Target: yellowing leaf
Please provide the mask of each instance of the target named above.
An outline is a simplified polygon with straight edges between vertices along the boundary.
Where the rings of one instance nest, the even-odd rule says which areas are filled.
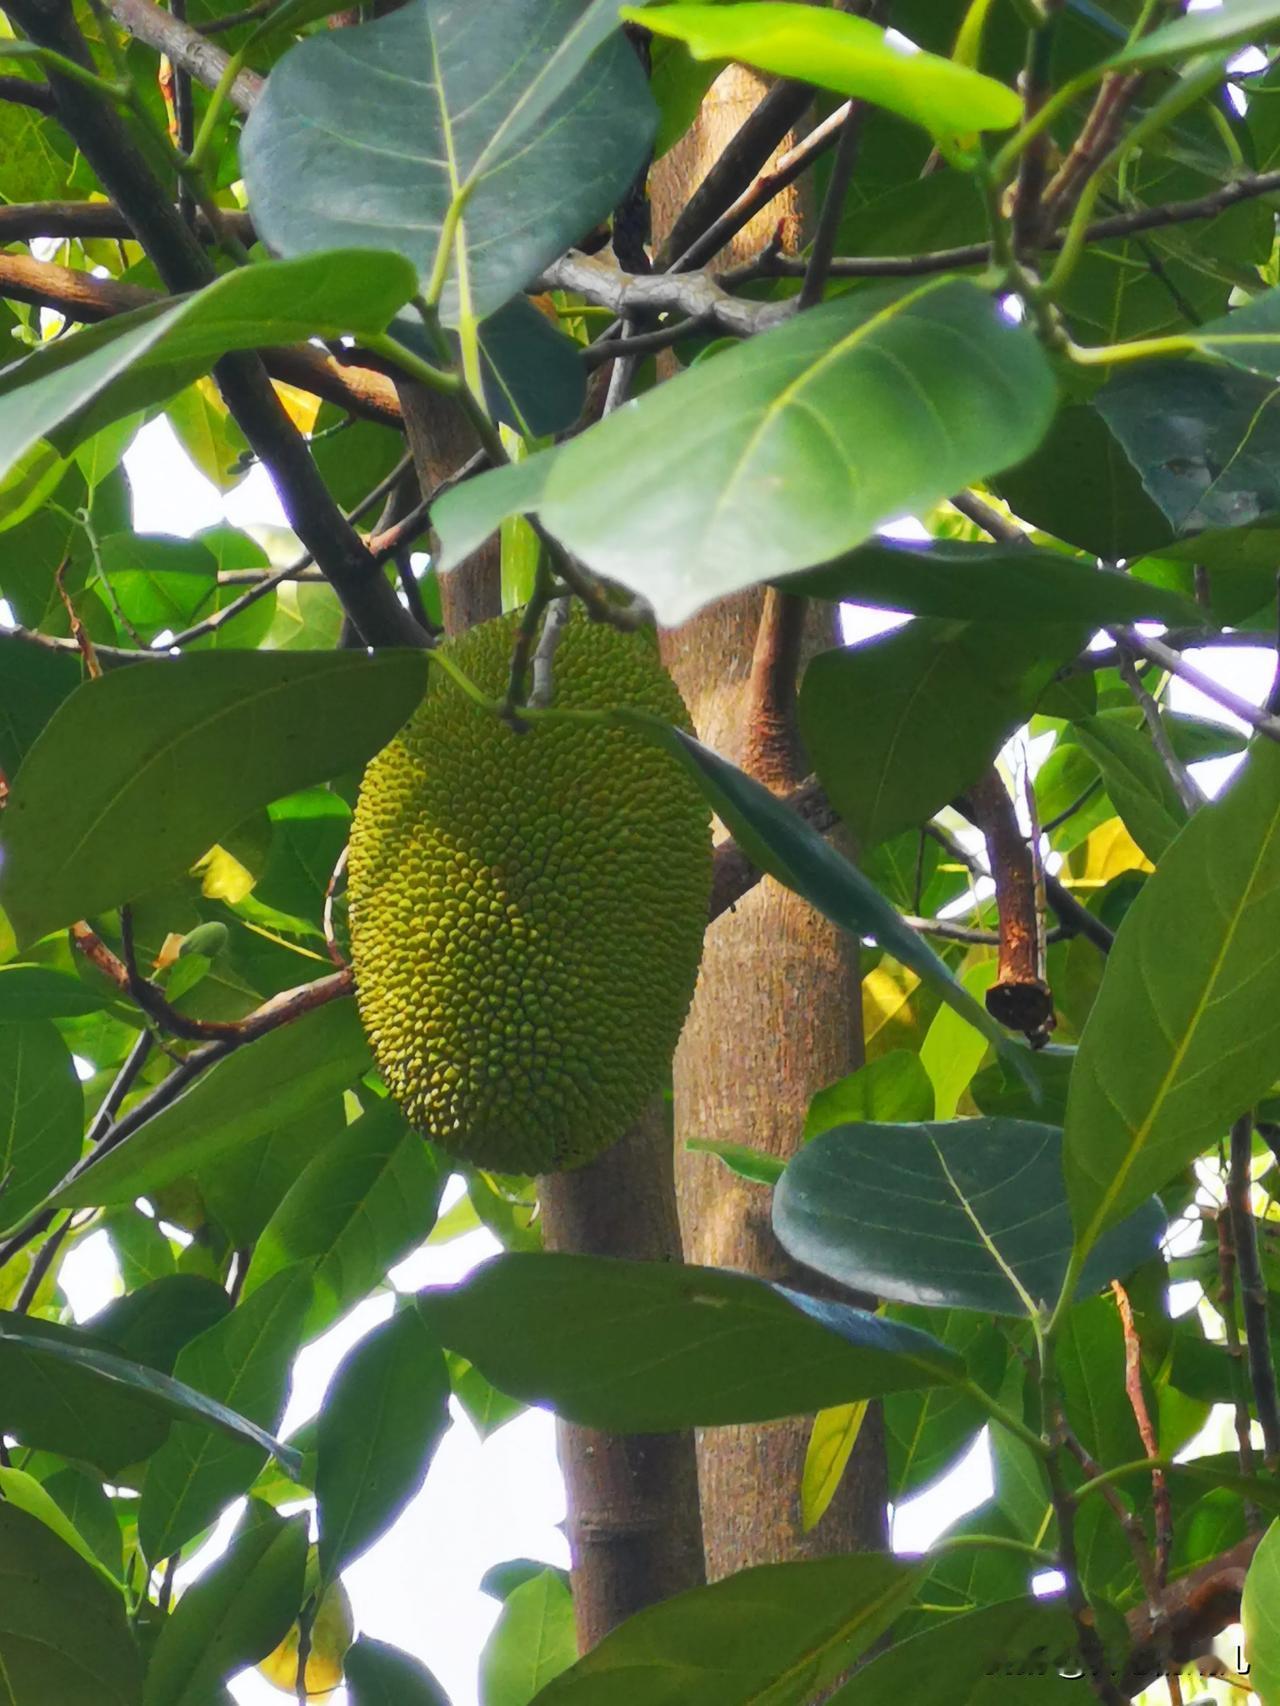
[[[1071,859],[1072,873],[1082,885],[1091,888],[1099,888],[1130,870],[1149,872],[1155,868],[1141,851],[1119,817],[1104,823],[1092,832],[1083,846]]]
[[[307,435],[314,431],[322,401],[319,397],[277,380],[273,386],[282,405],[299,431]]]
[[[354,1637],[354,1622],[350,1602],[342,1583],[332,1584],[322,1597],[312,1628],[310,1646],[305,1669],[306,1700],[322,1701],[329,1698],[343,1680],[343,1661]],[[270,1684],[297,1699],[300,1626],[295,1622],[283,1640],[257,1667],[259,1672]]]
[[[807,1533],[815,1527],[827,1510],[842,1478],[863,1423],[869,1400],[823,1409],[815,1416],[807,1447],[801,1482],[802,1529]]]
[[[248,443],[223,403],[219,393],[208,378],[200,378],[167,403],[166,413],[177,436],[196,467],[222,492],[230,490],[244,477],[248,467],[241,462]]]
[[[256,879],[244,865],[223,847],[215,845],[193,868],[202,877],[202,893],[206,898],[220,900],[233,905],[243,900],[252,891]]]

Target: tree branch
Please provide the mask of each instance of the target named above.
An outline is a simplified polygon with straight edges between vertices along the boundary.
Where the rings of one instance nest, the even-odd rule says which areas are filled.
[[[958,807],[983,834],[996,893],[1000,940],[997,979],[986,994],[986,1007],[999,1022],[1034,1039],[1042,1039],[1053,1019],[1052,996],[1042,974],[1040,943],[1041,932],[1035,864],[1031,848],[1019,824],[1012,800],[996,769],[992,767],[956,802]]]
[[[197,30],[147,0],[106,0],[107,10],[130,36],[161,53],[197,81],[210,88],[217,86],[230,58],[228,53],[211,42]],[[229,100],[240,112],[248,112],[260,94],[266,79],[246,68],[235,79],[229,92]]]
[[[13,104],[25,106],[46,114],[52,114],[56,108],[53,93],[47,84],[13,75],[0,75],[0,99]]]
[[[1266,1462],[1273,1469],[1280,1463],[1280,1406],[1269,1332],[1267,1291],[1259,1256],[1256,1227],[1250,1200],[1253,1127],[1252,1110],[1236,1121],[1231,1130],[1227,1186],[1227,1196],[1253,1395],[1263,1435]]]

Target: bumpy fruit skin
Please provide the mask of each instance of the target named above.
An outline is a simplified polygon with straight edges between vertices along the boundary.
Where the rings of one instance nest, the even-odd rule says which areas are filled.
[[[711,871],[709,814],[694,785],[669,755],[629,731],[547,721],[518,734],[494,714],[477,706],[440,670],[432,670],[427,694],[414,717],[366,771],[352,827],[349,867],[352,951],[359,1007],[380,1071],[412,1123],[443,1149],[490,1170],[529,1174],[566,1170],[590,1160],[620,1137],[659,1087],[693,993],[708,907]],[[688,727],[687,711],[648,638],[575,617],[563,632],[554,663],[555,707],[636,707]],[[512,614],[474,630],[448,647],[459,667],[491,697],[505,688],[518,617]]]

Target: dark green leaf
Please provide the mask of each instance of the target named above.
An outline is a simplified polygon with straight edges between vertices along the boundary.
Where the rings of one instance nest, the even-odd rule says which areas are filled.
[[[44,1019],[74,1017],[98,1011],[107,1004],[109,996],[99,992],[75,975],[44,965],[11,964],[0,967],[0,1024]]]
[[[1263,40],[1280,21],[1280,4],[1275,0],[1228,0],[1220,8],[1200,11],[1191,16],[1176,19],[1134,40],[1108,61],[1108,68],[1127,69],[1189,59],[1204,53],[1219,52],[1253,41]]]
[[[350,1650],[345,1661],[346,1680],[351,1706],[449,1706],[448,1699],[439,1683],[416,1658],[368,1636],[361,1636]]]
[[[0,1311],[0,1389],[3,1393],[3,1427],[27,1443],[92,1462],[110,1473],[152,1452],[165,1431],[154,1424],[155,1414],[186,1419],[217,1430],[275,1456],[288,1469],[297,1469],[296,1456],[255,1424],[207,1395],[140,1363],[129,1361],[103,1348],[95,1338],[58,1324]]]
[[[68,1466],[47,1477],[43,1482],[44,1490],[59,1506],[93,1555],[115,1579],[123,1580],[122,1534],[114,1507],[101,1482],[87,1471],[76,1466]]]
[[[812,659],[804,673],[798,707],[802,740],[836,809],[862,847],[870,847],[933,816],[988,767],[1006,738],[1028,715],[1055,672],[1088,639],[1084,629],[1055,634],[1036,625],[1026,632],[1008,626],[921,620],[860,645],[829,650]]]
[[[414,0],[398,12],[333,37],[322,32],[294,47],[277,67],[243,134],[241,160],[258,230],[277,252],[293,254],[348,244],[399,252],[425,280],[448,263],[452,283],[443,303],[449,322],[486,318],[614,207],[630,184],[652,139],[656,115],[635,55],[616,32],[616,9],[604,0],[497,0],[482,11],[454,10],[434,0]],[[466,207],[452,242],[445,223],[456,196]]]
[[[224,1288],[213,1280],[194,1273],[173,1273],[146,1283],[109,1303],[93,1317],[93,1334],[130,1359],[166,1373],[172,1372],[179,1351],[191,1340],[226,1317],[232,1304]]]
[[[1085,718],[1074,724],[1074,738],[1096,760],[1114,806],[1139,847],[1154,862],[1162,858],[1170,843],[1186,823],[1187,814],[1167,767],[1148,736],[1113,718]]]
[[[450,1380],[440,1347],[418,1308],[410,1304],[362,1340],[338,1367],[318,1422],[316,1488],[320,1530],[319,1548],[322,1579],[330,1581],[383,1533],[421,1484],[449,1421]]]
[[[572,1596],[560,1572],[545,1568],[531,1580],[514,1589],[507,1597],[501,1615],[480,1656],[480,1706],[527,1706],[542,1689],[577,1661],[578,1647]]]
[[[275,1427],[283,1410],[291,1364],[310,1291],[310,1275],[302,1268],[277,1275],[224,1319],[184,1346],[174,1367],[177,1378],[264,1427]],[[173,1553],[212,1522],[227,1503],[251,1486],[267,1455],[258,1443],[211,1433],[208,1428],[179,1422],[149,1465],[139,1515],[139,1542],[146,1557],[154,1564]]]
[[[447,568],[514,509],[535,508],[550,531],[594,569],[649,599],[661,623],[677,625],[714,598],[848,552],[892,517],[920,510],[1032,450],[1049,424],[1056,400],[1052,375],[1029,329],[1012,326],[987,292],[951,277],[913,287],[852,292],[697,365],[555,451],[467,483],[442,499],[435,516]]]
[[[45,1019],[0,1027],[0,1227],[12,1226],[37,1205],[74,1162],[81,1149],[84,1113],[83,1096],[69,1051],[56,1027]]]
[[[890,1500],[896,1506],[945,1471],[949,1464],[967,1449],[989,1418],[985,1410],[966,1390],[954,1388],[932,1388],[924,1392],[890,1394],[883,1401]],[[950,1311],[942,1317],[925,1315],[923,1310],[906,1310],[895,1308],[891,1318],[931,1328],[938,1339],[962,1355],[973,1379],[984,1391],[998,1391],[1011,1351],[997,1323],[987,1316],[963,1310]]]
[[[938,540],[925,544],[877,540],[862,546],[840,561],[788,577],[783,584],[788,591],[926,616],[1016,625],[1087,623],[1095,628],[1145,617],[1197,625],[1203,616],[1188,599],[1120,573],[1101,569],[1048,548]]]
[[[60,651],[52,651],[0,632],[0,772],[11,779],[36,737],[60,704],[81,682],[81,666],[76,658]]]
[[[1073,1218],[1081,1251],[1188,1163],[1273,1083],[1280,1032],[1280,961],[1270,947],[1280,932],[1280,749],[1261,739],[1223,796],[1200,810],[1180,834],[1124,916],[1079,1047],[1066,1114],[1064,1161]]]
[[[1244,1586],[1241,1613],[1248,1650],[1251,1685],[1262,1700],[1272,1699],[1280,1685],[1280,1523],[1272,1523],[1251,1560]]]
[[[1119,371],[1097,395],[1094,403],[1135,467],[1147,492],[1177,532],[1196,533],[1205,529],[1245,527],[1280,510],[1280,400],[1273,382],[1229,368],[1198,362],[1150,362]]]
[[[458,1287],[423,1294],[422,1307],[444,1343],[467,1358],[502,1390],[532,1402],[546,1401],[567,1418],[589,1426],[639,1433],[753,1421],[804,1413],[857,1398],[963,1378],[961,1360],[926,1335],[843,1305],[828,1303],[723,1270],[579,1256],[521,1253],[493,1257]]]
[[[353,1002],[343,999],[326,1004],[238,1050],[212,1068],[189,1089],[56,1194],[56,1201],[67,1206],[105,1206],[129,1202],[185,1175],[228,1149],[248,1144],[274,1131],[353,1082],[367,1065],[368,1049]]]
[[[1064,1315],[1055,1338],[1055,1367],[1068,1421],[1075,1435],[1095,1462],[1110,1463],[1140,1460],[1145,1453],[1126,1388],[1126,1374],[1124,1329],[1113,1297],[1103,1296],[1080,1301]]]
[[[634,1615],[537,1696],[537,1706],[614,1706],[623,1698],[631,1706],[753,1706],[766,1700],[799,1701],[823,1690],[878,1638],[913,1598],[921,1578],[920,1566],[891,1557],[864,1554],[761,1566],[739,1572],[709,1586],[691,1590]]]
[[[953,60],[906,47],[865,18],[823,9],[798,14],[791,5],[761,0],[730,5],[674,4],[653,10],[623,6],[622,15],[658,34],[684,40],[697,59],[734,60],[773,74],[794,78],[884,107],[946,138],[981,130],[1003,130],[1019,122],[1020,106],[1013,90]]]
[[[420,653],[347,651],[327,656],[213,653],[121,669],[84,684],[56,711],[14,780],[3,822],[4,865],[0,873],[0,897],[21,940],[30,941],[63,924],[127,901],[180,874],[253,811],[284,794],[363,764],[400,727],[416,704],[425,683],[425,659]]]
[[[309,1338],[381,1282],[387,1271],[427,1237],[434,1223],[442,1183],[434,1150],[409,1126],[395,1104],[387,1100],[362,1116],[319,1152],[289,1189],[258,1241],[245,1283],[246,1297],[282,1268],[304,1261],[313,1268],[314,1296],[306,1318],[305,1333]]]
[[[1062,1135],[1056,1128],[1024,1121],[983,1118],[911,1125],[851,1125],[827,1131],[797,1152],[773,1196],[773,1228],[786,1250],[802,1264],[857,1290],[908,1303],[1017,1315],[1058,1298],[1073,1239],[1062,1174]],[[1160,1204],[1151,1201],[1094,1251],[1080,1284],[1087,1291],[1131,1270],[1150,1253],[1165,1223]]]
[[[0,373],[0,400],[5,400],[0,429],[0,474],[12,467],[27,449],[77,413],[89,410],[92,430],[177,390],[229,351],[359,332],[380,333],[417,286],[413,272],[400,257],[389,254],[370,255],[367,251],[317,255],[301,261],[269,262],[232,270],[204,289],[176,300],[166,300],[48,343]]]
[[[6,1706],[130,1706],[138,1706],[141,1699],[141,1662],[127,1624],[124,1602],[77,1553],[34,1516],[7,1501],[0,1501],[0,1576],[5,1586],[0,1598],[0,1678]]]
[[[307,1549],[307,1518],[303,1515],[284,1520],[262,1507],[251,1507],[252,1521],[238,1532],[226,1553],[188,1588],[163,1626],[148,1668],[143,1706],[205,1706],[220,1682],[270,1653],[285,1635],[301,1606]]]
[[[562,1568],[553,1567],[540,1560],[532,1558],[521,1558],[503,1561],[490,1567],[481,1578],[478,1585],[481,1592],[504,1604],[515,1590],[544,1572],[549,1572],[557,1576],[568,1589],[570,1582],[569,1572]]]
[[[900,1706],[909,1699],[911,1706],[991,1706],[1005,1698],[1019,1706],[1071,1706],[1089,1686],[1080,1680],[1075,1631],[1069,1614],[1061,1601],[1027,1598],[1001,1602],[952,1617],[873,1658],[831,1701],[829,1706]]]

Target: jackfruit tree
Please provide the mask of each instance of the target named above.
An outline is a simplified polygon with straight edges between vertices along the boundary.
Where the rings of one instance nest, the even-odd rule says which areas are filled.
[[[311,0],[0,0],[0,1608],[3,1706],[214,1706],[289,1697],[365,1706],[1034,1706],[1280,1698],[1280,1207],[1280,495],[1279,0],[637,0],[371,0],[343,12]],[[417,1575],[463,1548],[406,1509],[440,1482],[451,1431],[489,1436],[535,1405],[555,1412],[569,1557],[491,1559],[492,1633],[468,1662]],[[398,1642],[359,1570],[394,1529],[414,1638]],[[312,1418],[284,1420],[292,1379],[340,1342],[346,1349]],[[277,502],[286,526],[186,516],[172,496],[246,518]]]

